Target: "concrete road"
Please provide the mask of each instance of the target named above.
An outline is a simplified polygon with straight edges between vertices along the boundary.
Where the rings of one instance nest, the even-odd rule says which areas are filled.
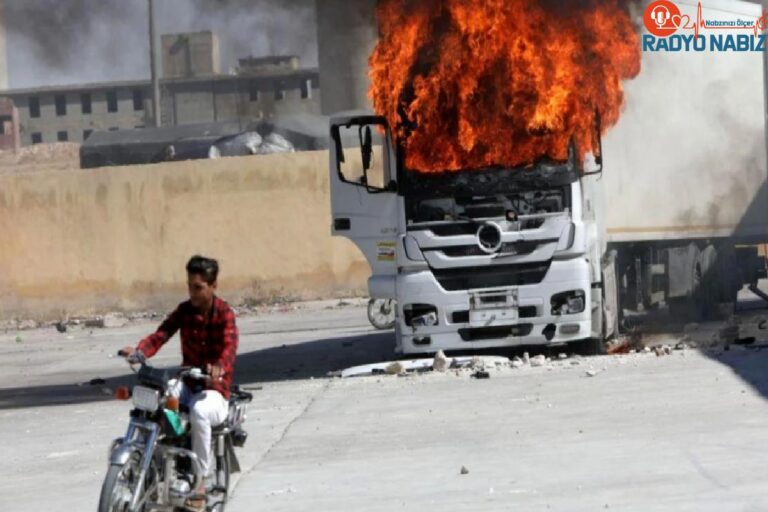
[[[767,351],[734,347],[728,351],[681,350],[664,357],[647,354],[555,361],[538,368],[492,368],[490,380],[475,380],[467,372],[342,380],[324,378],[327,371],[391,358],[392,335],[369,330],[362,306],[335,307],[324,302],[293,311],[242,318],[238,381],[258,389],[248,417],[249,442],[240,453],[245,472],[237,478],[229,511],[420,510],[437,507],[441,510],[711,510],[768,511],[768,480],[763,469],[768,458]],[[106,449],[111,439],[122,434],[127,420],[128,404],[111,400],[107,392],[130,377],[125,365],[111,354],[150,331],[155,324],[141,323],[118,329],[79,329],[63,334],[50,329],[0,335],[0,454],[0,511],[95,510],[106,463]],[[170,366],[178,362],[178,341],[171,341],[154,363]],[[702,328],[701,342],[712,334]]]

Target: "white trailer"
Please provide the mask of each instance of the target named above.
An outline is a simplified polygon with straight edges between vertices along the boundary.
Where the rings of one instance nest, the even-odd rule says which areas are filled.
[[[334,235],[349,237],[359,246],[373,268],[368,290],[372,297],[397,298],[396,348],[404,353],[583,342],[599,352],[607,339],[617,334],[624,313],[669,305],[677,316],[711,316],[719,303],[733,301],[742,284],[755,285],[766,269],[752,244],[768,242],[768,205],[763,54],[759,52],[645,52],[640,77],[626,84],[626,111],[603,140],[602,172],[589,172],[599,166],[575,160],[542,164],[532,170],[502,169],[426,176],[404,170],[402,152],[394,146],[385,119],[358,113],[338,116],[331,121],[332,146],[330,168]],[[737,1],[704,1],[704,15],[721,20],[760,16],[760,6]],[[684,14],[696,19],[697,2],[677,2]]]

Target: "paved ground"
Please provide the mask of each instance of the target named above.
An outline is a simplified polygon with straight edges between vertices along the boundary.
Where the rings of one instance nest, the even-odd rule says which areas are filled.
[[[400,377],[375,377],[344,380],[324,378],[327,371],[391,358],[392,335],[369,330],[362,306],[331,308],[331,302],[296,311],[243,318],[238,381],[259,389],[248,415],[249,442],[240,453],[245,472],[236,482],[230,511],[375,510],[422,510],[430,506],[446,510],[723,510],[768,511],[768,481],[764,469],[768,454],[768,410],[766,406],[768,351],[735,347],[728,351],[681,350],[664,357],[647,354],[555,361],[541,368],[492,369],[490,380],[472,380],[467,372]],[[65,334],[48,329],[0,335],[0,453],[0,510],[95,510],[106,463],[106,446],[125,429],[128,406],[109,398],[107,390],[130,379],[126,366],[111,354],[151,330],[155,324],[143,323],[119,329],[77,329]],[[175,340],[155,359],[157,366],[178,363],[178,345]],[[703,325],[689,336],[706,345],[715,332]],[[755,317],[743,326],[761,341]],[[106,382],[90,385],[93,378],[103,378]]]

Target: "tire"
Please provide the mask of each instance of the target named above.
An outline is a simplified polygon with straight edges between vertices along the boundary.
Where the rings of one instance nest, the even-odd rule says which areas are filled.
[[[216,454],[215,458],[216,466],[216,470],[215,474],[216,478],[215,487],[223,489],[223,494],[214,494],[216,500],[212,503],[211,510],[218,512],[224,512],[226,504],[228,500],[230,479],[230,464],[229,455],[226,447],[223,454]],[[214,453],[216,453],[216,445],[217,441],[214,437]]]
[[[395,301],[392,299],[370,299],[368,305],[367,314],[369,322],[378,330],[389,330],[393,328],[395,324]]]
[[[129,502],[135,488],[136,482],[127,482],[126,489],[122,492],[119,500],[116,500],[114,496],[118,487],[123,479],[136,479],[140,470],[139,465],[141,458],[140,452],[135,452],[126,464],[122,465],[114,464],[110,465],[103,483],[98,508],[98,512],[124,512],[128,510]],[[150,467],[148,482],[151,483],[157,474],[153,463]],[[145,484],[145,493],[148,486]],[[144,510],[143,506],[140,510]]]
[[[695,292],[694,300],[698,316],[700,320],[717,320],[719,316],[718,307],[720,302],[722,282],[718,265],[718,253],[714,246],[709,245],[700,254],[696,269],[696,278],[698,286]]]

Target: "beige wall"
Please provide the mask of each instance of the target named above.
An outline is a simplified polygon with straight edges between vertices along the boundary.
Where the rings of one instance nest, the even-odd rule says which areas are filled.
[[[261,299],[276,295],[315,298],[351,293],[364,293],[369,267],[359,252],[349,241],[331,238],[327,152],[316,152],[104,169],[0,176],[0,319],[16,317],[55,318],[64,314],[89,314],[113,310],[164,309],[185,298],[184,265],[191,254],[200,253],[220,259],[220,295],[234,304],[245,298]]]

